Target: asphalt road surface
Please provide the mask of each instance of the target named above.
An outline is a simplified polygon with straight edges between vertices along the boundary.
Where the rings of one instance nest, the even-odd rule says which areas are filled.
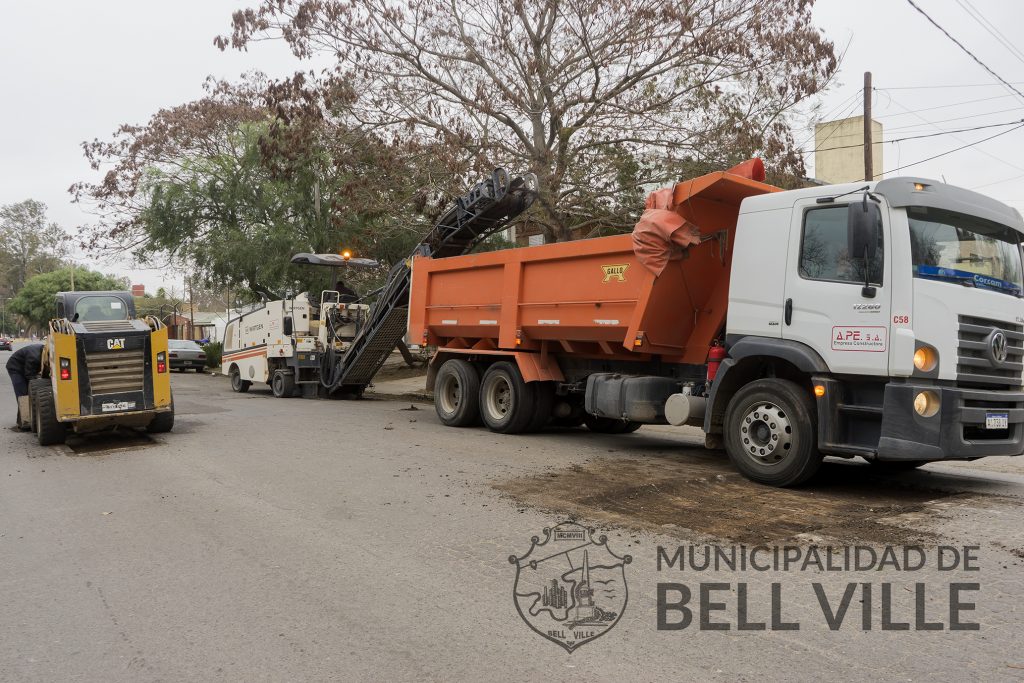
[[[695,434],[649,427],[631,435],[604,436],[573,429],[521,437],[443,428],[429,405],[390,400],[314,401],[274,399],[266,390],[234,395],[222,377],[175,373],[176,430],[161,436],[111,435],[42,449],[30,434],[13,431],[14,403],[6,372],[0,380],[0,679],[13,681],[344,680],[379,681],[515,680],[657,681],[678,680],[1020,680],[1024,675],[1021,635],[1024,618],[1024,462],[995,458],[965,466],[937,465],[886,478],[863,463],[828,463],[818,483],[793,492],[752,486],[734,474],[722,455],[695,448]],[[630,555],[615,624],[571,653],[530,629],[515,606],[516,567],[508,558],[527,554],[531,537],[568,518],[593,527],[617,556]],[[733,543],[806,552],[810,546],[922,548],[927,563],[919,570],[798,570],[658,568],[658,549],[730,547]],[[658,629],[659,583],[666,603],[681,600],[678,584],[691,591],[692,622],[679,630]],[[836,631],[829,628],[814,584],[834,610],[851,584],[847,616]],[[939,570],[938,546],[968,547],[968,567]],[[951,611],[978,630],[951,630]],[[711,604],[701,628],[701,583]],[[665,623],[681,623],[683,611],[665,609]],[[739,629],[740,622],[766,624],[762,630]]]

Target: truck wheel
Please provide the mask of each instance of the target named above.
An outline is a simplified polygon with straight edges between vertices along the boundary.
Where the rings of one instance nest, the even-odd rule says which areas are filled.
[[[451,359],[443,363],[436,377],[434,394],[435,410],[441,422],[447,426],[460,427],[474,426],[480,424],[480,377],[477,368],[471,363],[462,359]]]
[[[33,410],[38,441],[40,445],[45,446],[64,443],[66,436],[66,426],[57,420],[53,391],[51,386],[37,387],[36,396],[36,402]]]
[[[773,486],[790,486],[800,484],[814,475],[820,466],[823,457],[817,452],[816,435],[817,430],[814,404],[806,391],[791,381],[778,379],[761,379],[744,386],[730,399],[726,412],[724,430],[726,450],[731,461],[744,476],[756,482]]]
[[[599,417],[588,414],[584,417],[584,422],[589,430],[597,433],[612,434],[621,434],[634,432],[642,426],[642,423],[622,420],[613,418]]]
[[[280,398],[289,398],[293,396],[295,389],[294,376],[281,370],[276,370],[273,376],[271,386],[274,396]]]
[[[534,395],[534,409],[532,418],[526,429],[529,432],[535,432],[541,430],[552,418],[554,406],[554,382],[533,382],[526,385],[528,388],[532,388]]]
[[[520,433],[526,430],[534,416],[533,391],[524,381],[516,365],[502,360],[490,366],[484,375],[480,390],[480,411],[484,424],[492,431],[505,434]]]
[[[243,380],[241,377],[239,369],[237,367],[233,367],[230,372],[230,381],[232,390],[238,393],[244,393],[248,391],[251,385],[251,381]]]
[[[174,403],[172,394],[171,401],[171,409],[166,412],[157,413],[146,428],[147,432],[152,433],[166,433],[172,430],[174,423]]]

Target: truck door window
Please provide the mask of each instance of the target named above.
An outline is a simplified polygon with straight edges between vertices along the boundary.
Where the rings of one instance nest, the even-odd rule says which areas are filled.
[[[864,258],[851,258],[848,249],[847,205],[808,209],[804,214],[799,269],[800,276],[805,279],[864,284]],[[878,249],[869,264],[870,282],[876,285],[882,285],[883,244],[882,231],[878,232]]]

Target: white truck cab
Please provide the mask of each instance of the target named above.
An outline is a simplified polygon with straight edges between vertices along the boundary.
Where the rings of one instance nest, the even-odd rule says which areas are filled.
[[[819,452],[915,466],[927,461],[1024,454],[1024,310],[1021,245],[1024,240],[1024,222],[1016,210],[980,194],[928,179],[901,177],[876,182],[826,186],[748,197],[740,207],[731,271],[725,359],[709,394],[704,431],[724,435],[728,449],[748,453],[747,474],[769,483],[793,415],[775,419],[779,407],[768,400],[747,402],[750,411],[730,407],[732,397],[758,377],[780,378],[803,386],[809,383],[816,402],[817,447]]]

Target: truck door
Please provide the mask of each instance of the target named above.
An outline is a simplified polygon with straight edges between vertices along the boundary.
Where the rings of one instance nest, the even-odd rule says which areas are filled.
[[[847,204],[852,201],[863,201],[863,195],[853,193],[845,203],[817,204],[813,198],[798,201],[794,205],[787,267],[782,338],[806,344],[819,353],[833,372],[868,375],[887,375],[892,281],[888,211],[885,205],[880,206],[884,225],[879,232],[876,254],[867,264],[868,277],[875,296],[865,293],[865,260],[850,258],[847,222]]]

